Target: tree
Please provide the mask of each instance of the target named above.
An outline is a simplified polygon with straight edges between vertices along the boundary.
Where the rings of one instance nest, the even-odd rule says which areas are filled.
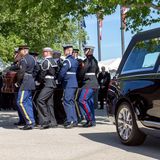
[[[13,60],[14,56],[14,50],[17,46],[18,45],[25,43],[23,42],[25,41],[21,39],[21,38],[14,34],[10,34],[9,36],[5,37],[0,34],[0,57],[4,62],[8,62]]]
[[[51,46],[56,49],[62,49],[61,46],[63,43],[70,42],[76,45],[78,40],[84,40],[86,37],[86,32],[82,29],[79,30],[77,26],[77,22],[83,17],[87,16],[91,14],[95,14],[102,18],[106,15],[110,15],[114,13],[116,9],[119,5],[128,7],[129,9],[126,16],[127,20],[127,29],[133,32],[137,32],[145,26],[160,22],[160,0],[32,0],[28,1],[18,0],[1,0],[0,7],[0,33],[3,38],[9,37],[11,35],[15,35],[18,37],[30,46],[32,50],[41,51],[42,48],[46,46]]]
[[[131,30],[133,34],[133,32],[138,32],[142,30],[144,26],[148,26],[154,23],[156,23],[160,22],[160,0],[139,0],[133,1],[133,0],[129,2],[125,1],[122,1],[122,5],[128,7],[129,9],[129,10],[126,15],[127,21],[127,30]]]
[[[36,51],[41,52],[42,48],[48,46],[52,47],[57,50],[62,50],[62,44],[67,43],[73,43],[77,47],[78,45],[77,40],[79,39],[83,40],[86,34],[83,29],[79,30],[76,19],[72,17],[63,15],[51,10],[55,7],[51,0],[47,5],[47,1],[30,1],[30,3],[19,0],[14,1],[10,0],[5,1],[1,0],[2,2],[1,4],[2,10],[0,10],[0,28],[1,38],[2,36],[4,41],[6,38],[13,34],[22,39],[24,43],[28,44],[32,50]],[[7,55],[10,58],[6,58],[6,50],[5,52],[3,48],[0,53],[3,60],[6,61],[11,60],[11,53]],[[46,8],[49,4],[50,8],[48,11]]]

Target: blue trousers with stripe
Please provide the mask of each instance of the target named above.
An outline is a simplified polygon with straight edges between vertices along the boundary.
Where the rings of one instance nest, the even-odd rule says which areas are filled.
[[[76,88],[66,88],[64,91],[64,103],[63,101],[64,105],[64,109],[66,113],[67,118],[67,122],[75,122],[75,123],[77,122],[77,118],[75,106],[75,96]]]
[[[94,90],[90,88],[84,88],[86,89],[82,89],[79,99],[80,106],[81,110],[85,117],[87,121],[90,121],[95,122],[95,117],[94,104],[94,100],[93,98],[94,94]]]
[[[21,113],[18,106],[16,104],[16,108],[18,113],[19,119],[18,123],[25,123],[25,121],[22,114]],[[15,94],[15,98],[17,99],[18,95],[19,94]]]
[[[17,104],[18,108],[26,123],[27,124],[35,124],[34,114],[33,112],[32,97],[32,91],[19,90],[17,100]]]

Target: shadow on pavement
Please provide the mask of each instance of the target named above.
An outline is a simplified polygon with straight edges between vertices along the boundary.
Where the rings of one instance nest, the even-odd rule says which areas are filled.
[[[145,143],[140,146],[126,146],[120,143],[120,142],[116,133],[115,132],[111,132],[109,133],[91,133],[79,134],[82,136],[88,139],[96,142],[101,143],[108,145],[124,150],[128,152],[131,152],[146,156],[150,157],[151,158],[160,159],[160,138],[156,138],[154,137],[148,136],[145,142]]]
[[[17,114],[11,114],[11,112],[9,111],[7,112],[6,110],[5,112],[1,112],[0,115],[0,127],[7,129],[17,129],[17,127],[13,124],[18,121],[17,118],[19,118],[15,115]]]

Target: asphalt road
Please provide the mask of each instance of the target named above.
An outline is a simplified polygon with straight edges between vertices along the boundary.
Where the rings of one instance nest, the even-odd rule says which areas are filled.
[[[153,137],[148,137],[144,144],[140,146],[136,147],[130,147],[122,145],[119,140],[116,134],[114,125],[107,121],[104,110],[100,111],[96,111],[97,117],[97,126],[92,128],[82,128],[80,127],[68,130],[65,129],[61,126],[55,129],[42,130],[36,129],[28,131],[23,131],[16,128],[13,123],[17,121],[17,116],[16,112],[0,112],[0,160],[133,160],[131,159],[141,160],[160,159],[160,139]]]

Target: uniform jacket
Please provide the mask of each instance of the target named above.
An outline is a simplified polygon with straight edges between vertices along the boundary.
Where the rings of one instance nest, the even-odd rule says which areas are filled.
[[[61,81],[64,88],[77,88],[78,86],[76,74],[78,66],[78,62],[72,55],[68,55],[70,56],[67,56],[63,63],[63,66],[60,71],[58,80]]]
[[[52,57],[48,57],[44,59],[41,65],[40,79],[39,81],[45,85],[47,87],[51,87],[56,88],[56,81],[55,81],[57,77],[56,76],[58,70],[58,66],[55,61]]]
[[[33,73],[35,65],[35,61],[33,57],[34,56],[32,56],[28,54],[24,56],[20,61],[19,65],[20,69],[17,73],[17,82],[20,86],[20,90],[34,90],[35,88],[35,84],[33,76]]]
[[[99,71],[98,63],[96,59],[95,60],[94,56],[90,55],[92,56],[89,56],[85,59],[83,63],[84,63],[82,68],[81,69],[80,74],[80,78],[81,76],[83,80],[83,84],[82,88],[98,88],[99,85],[97,79],[97,75]]]
[[[40,74],[41,68],[40,63],[36,61],[36,65],[35,65],[33,73],[33,78],[34,76],[35,81],[38,81]]]
[[[106,87],[104,88],[108,89],[108,85],[109,85],[111,77],[110,79],[110,73],[106,72],[103,74],[101,71],[98,76],[98,80],[100,87]]]
[[[77,75],[78,87],[81,88],[83,84],[83,82],[82,84],[83,80],[79,73],[80,73],[83,63],[83,60],[82,59],[78,59],[79,58],[75,59],[79,62],[78,63]]]

